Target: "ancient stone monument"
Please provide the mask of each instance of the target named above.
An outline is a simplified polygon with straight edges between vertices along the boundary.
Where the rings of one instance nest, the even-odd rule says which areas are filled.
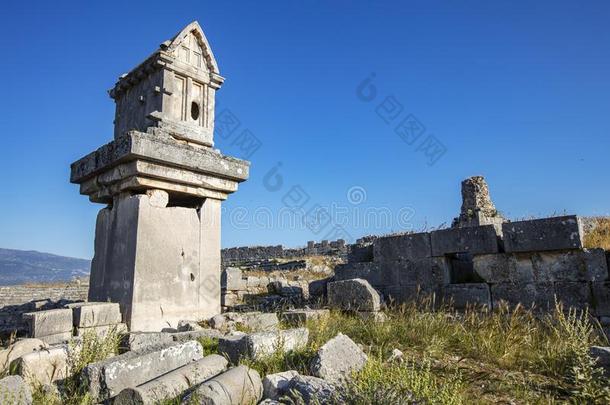
[[[203,31],[197,22],[192,22],[172,39],[165,42],[141,64],[120,78],[109,94],[116,102],[114,140],[71,165],[71,182],[80,184],[80,193],[88,196],[92,202],[108,204],[98,213],[95,240],[95,255],[92,263],[89,301],[109,301],[119,303],[125,320],[132,330],[153,331],[175,326],[180,319],[203,319],[220,312],[220,204],[249,176],[249,162],[225,156],[213,148],[215,93],[224,81]]]
[[[459,217],[455,218],[452,224],[453,227],[467,227],[487,225],[494,225],[497,230],[501,232],[501,225],[505,220],[497,211],[491,199],[488,186],[483,176],[474,176],[462,181],[461,186],[462,202],[461,211]]]

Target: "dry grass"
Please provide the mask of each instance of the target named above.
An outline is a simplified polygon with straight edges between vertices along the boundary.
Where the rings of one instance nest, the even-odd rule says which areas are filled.
[[[610,250],[610,218],[606,217],[601,217],[592,219],[591,228],[585,235],[584,244],[586,248],[602,248],[606,250]]]

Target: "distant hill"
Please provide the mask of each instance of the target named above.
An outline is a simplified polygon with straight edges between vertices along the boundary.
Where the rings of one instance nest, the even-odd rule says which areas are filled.
[[[0,248],[0,285],[11,285],[29,283],[46,282],[69,281],[76,277],[88,276],[90,271],[91,260],[89,260],[67,257],[33,251],[27,251],[4,249]]]

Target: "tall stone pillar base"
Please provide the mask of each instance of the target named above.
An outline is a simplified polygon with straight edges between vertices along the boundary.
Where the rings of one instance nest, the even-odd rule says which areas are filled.
[[[145,194],[116,196],[112,205],[100,211],[97,218],[95,242],[95,255],[92,263],[89,296],[89,300],[118,302],[124,318],[132,331],[159,331],[165,328],[175,328],[181,319],[206,319],[220,312],[220,200],[206,198],[198,208],[167,206],[167,193],[159,190]]]

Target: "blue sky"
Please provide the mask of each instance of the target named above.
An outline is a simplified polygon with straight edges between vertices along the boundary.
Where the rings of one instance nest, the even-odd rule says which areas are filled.
[[[224,205],[223,246],[263,244],[303,245],[307,240],[320,240],[338,224],[350,237],[428,227],[450,222],[460,208],[459,181],[477,173],[487,177],[496,206],[511,219],[565,212],[587,215],[609,214],[610,188],[606,185],[610,146],[610,2],[408,1],[339,1],[183,1],[174,6],[167,2],[4,1],[0,27],[2,92],[0,122],[3,132],[0,165],[0,247],[37,250],[79,257],[92,257],[95,216],[101,206],[89,202],[69,180],[69,164],[112,139],[113,101],[106,95],[120,74],[128,71],[193,19],[200,21],[227,82],[218,93],[218,113],[227,109],[242,122],[234,135],[216,141],[223,153],[239,156],[251,154],[251,177]],[[282,218],[282,209],[297,185],[306,211],[318,207],[340,212],[325,229],[318,231]],[[394,130],[411,115],[426,129],[403,139]],[[255,152],[242,150],[235,136],[247,128],[262,144]],[[357,87],[373,74],[374,97],[370,102]],[[283,186],[274,192],[270,184],[280,174]],[[383,218],[378,221],[365,221],[370,211]],[[268,174],[280,162],[279,172]]]

